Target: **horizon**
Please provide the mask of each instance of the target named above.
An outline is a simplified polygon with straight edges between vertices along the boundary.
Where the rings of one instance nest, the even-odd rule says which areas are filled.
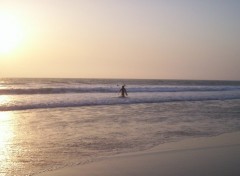
[[[225,1],[192,1],[188,0],[158,1],[153,0],[129,1],[94,0],[82,1],[73,0],[69,1],[59,0],[48,1],[24,0],[20,2],[16,0],[9,1],[3,0],[0,4],[0,78],[55,78],[110,79],[143,79],[186,80],[221,80],[240,81],[240,37],[239,33],[240,29],[240,1],[235,0]]]
[[[219,79],[177,79],[171,78],[167,79],[161,78],[160,79],[156,78],[97,78],[91,77],[93,78],[81,77],[1,77],[0,80],[3,79],[86,79],[107,80],[154,80],[171,81],[219,81],[219,82],[223,81],[235,82],[239,82],[240,80],[233,80],[227,79],[229,80]]]

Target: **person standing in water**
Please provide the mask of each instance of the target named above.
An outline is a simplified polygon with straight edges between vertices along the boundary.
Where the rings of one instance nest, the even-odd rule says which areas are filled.
[[[125,97],[125,94],[127,96],[128,95],[126,89],[125,90],[125,85],[123,85],[121,89],[118,91],[121,93],[121,97]]]

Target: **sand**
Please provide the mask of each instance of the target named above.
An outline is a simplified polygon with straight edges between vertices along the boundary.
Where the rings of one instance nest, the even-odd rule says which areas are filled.
[[[164,144],[147,151],[108,157],[102,160],[94,162],[89,164],[76,166],[53,171],[46,172],[38,175],[41,176],[162,176],[202,176],[206,175],[213,176],[240,176],[240,132],[235,133],[230,133],[212,137],[205,137],[183,140],[179,142],[173,142]]]

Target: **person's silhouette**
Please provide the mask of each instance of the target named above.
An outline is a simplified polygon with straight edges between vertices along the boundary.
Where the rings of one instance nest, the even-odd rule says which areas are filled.
[[[128,95],[126,89],[125,90],[125,85],[123,85],[121,89],[118,91],[121,93],[121,97],[124,97]]]

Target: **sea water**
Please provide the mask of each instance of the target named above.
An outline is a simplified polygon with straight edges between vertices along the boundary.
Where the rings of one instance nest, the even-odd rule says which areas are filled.
[[[187,138],[218,135],[223,133],[240,131],[240,81],[201,81],[179,80],[133,80],[99,79],[0,79],[0,176],[25,175],[36,175],[41,172],[93,162],[102,158],[122,153],[133,152],[150,149],[155,146],[172,141],[177,141]],[[125,98],[120,98],[119,90],[124,83],[129,96]]]

